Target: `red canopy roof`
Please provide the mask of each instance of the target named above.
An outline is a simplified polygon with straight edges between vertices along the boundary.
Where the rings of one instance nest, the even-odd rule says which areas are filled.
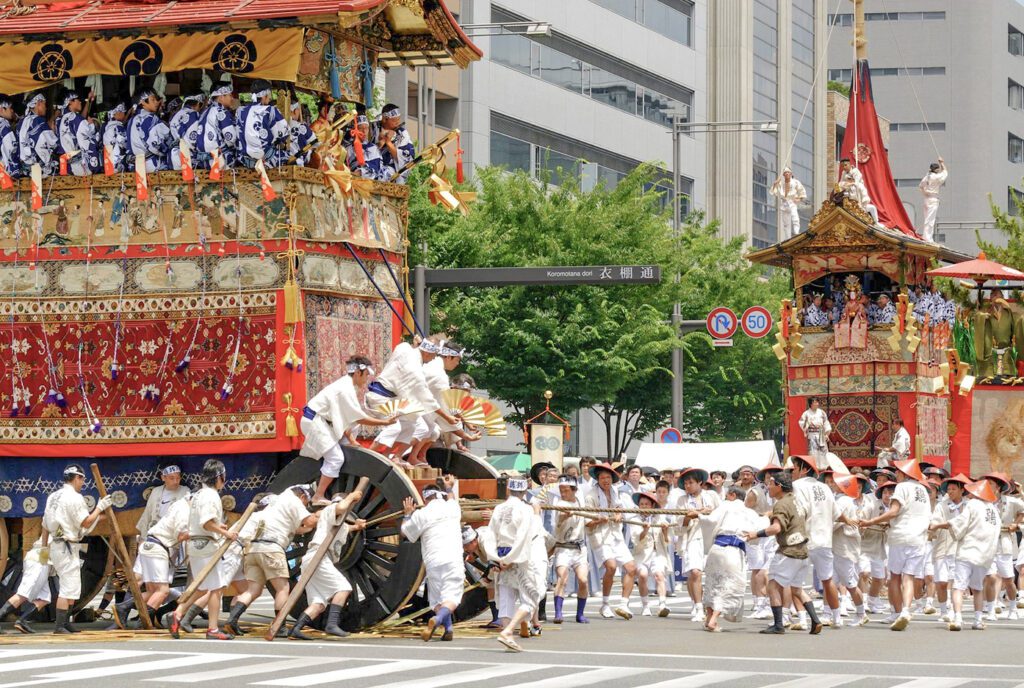
[[[994,261],[988,260],[983,251],[976,259],[967,261],[931,270],[925,274],[936,277],[971,279],[981,283],[990,280],[1024,281],[1024,272],[1008,267]]]

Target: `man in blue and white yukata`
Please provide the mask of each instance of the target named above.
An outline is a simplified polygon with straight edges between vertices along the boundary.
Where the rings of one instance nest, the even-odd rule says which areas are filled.
[[[59,118],[58,131],[61,146],[66,153],[78,151],[70,160],[70,172],[75,176],[85,176],[100,171],[99,137],[95,119],[82,117],[83,102],[77,92],[69,91],[65,96],[63,103],[64,114]]]
[[[199,132],[200,113],[205,102],[205,96],[200,93],[186,96],[182,102],[182,106],[170,120],[171,150],[170,162],[173,170],[181,170],[181,157],[178,151],[182,141],[186,142],[189,152],[195,154]]]
[[[395,170],[384,164],[379,148],[370,138],[370,126],[366,115],[358,115],[357,120],[357,125],[361,138],[364,162],[360,165],[356,154],[354,141],[350,140],[346,145],[347,151],[347,162],[352,172],[364,178],[380,181],[389,181]]]
[[[15,114],[13,107],[13,99],[8,95],[0,93],[0,163],[7,174],[12,177],[17,177],[21,175],[21,164],[17,136],[14,131]]]
[[[396,105],[388,104],[383,107],[380,121],[377,126],[376,136],[378,149],[380,150],[383,164],[396,172],[415,158],[415,149],[411,137],[405,127],[401,123],[401,111]],[[399,183],[405,183],[407,172],[396,180]]]
[[[121,101],[108,111],[102,139],[104,149],[108,149],[114,168],[115,173],[123,173],[129,169],[128,163],[129,151],[126,123],[129,104]]]
[[[153,89],[143,89],[136,98],[137,111],[128,124],[128,138],[132,156],[144,155],[146,162],[146,172],[154,172],[169,169],[169,157],[171,140],[169,127],[156,114],[160,107],[160,98]]]
[[[289,135],[289,126],[276,106],[271,104],[271,84],[265,80],[259,79],[252,83],[252,103],[239,108],[237,117],[240,136],[240,146],[243,164],[251,168],[257,160],[264,160],[267,165],[277,158],[276,153],[285,143]]]
[[[19,150],[22,166],[22,173],[26,176],[30,175],[32,164],[39,164],[44,175],[54,174],[57,167],[57,159],[53,154],[59,144],[56,136],[46,119],[47,103],[44,95],[40,93],[33,96],[26,102],[25,115],[17,129]]]
[[[305,166],[309,164],[315,145],[308,148],[309,144],[317,140],[316,135],[304,120],[302,103],[296,99],[291,105],[291,118],[289,123],[290,137],[288,150],[282,153],[278,165],[286,163],[292,156],[296,156],[292,164],[299,166]]]
[[[202,114],[198,123],[197,147],[198,153],[193,167],[210,168],[213,152],[219,149],[225,167],[231,167],[235,164],[239,147],[239,131],[233,111],[234,101],[233,86],[229,83],[220,85],[211,92],[211,102]]]

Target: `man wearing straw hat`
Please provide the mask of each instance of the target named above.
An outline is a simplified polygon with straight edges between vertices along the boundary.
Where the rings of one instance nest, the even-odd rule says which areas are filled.
[[[586,525],[590,546],[599,567],[603,568],[601,617],[609,619],[616,615],[627,620],[633,618],[629,606],[629,598],[632,592],[636,573],[636,565],[623,536],[622,513],[599,513],[595,518],[589,519]],[[596,487],[585,499],[586,507],[600,509],[632,507],[621,502],[619,493],[612,485],[620,480],[618,475],[611,466],[602,463],[594,465],[589,472],[596,481]],[[609,600],[616,570],[619,566],[623,568],[622,581],[622,602],[612,609]]]
[[[934,564],[934,579],[939,605],[940,618],[947,623],[952,623],[954,616],[950,600],[950,588],[955,570],[955,560],[956,544],[948,529],[932,529],[932,545]],[[933,508],[932,523],[939,524],[947,522],[959,515],[966,503],[965,487],[972,479],[962,474],[952,477],[940,478],[939,490],[942,494]]]
[[[1013,488],[1011,479],[1003,473],[993,472],[982,476],[978,479],[988,481],[998,496],[996,508],[1000,515],[1001,523],[1001,531],[998,550],[994,558],[992,568],[986,581],[986,611],[988,620],[997,620],[996,609],[1002,588],[1009,603],[1007,619],[1014,620],[1018,618],[1016,604],[1017,588],[1014,583],[1014,562],[1018,551],[1017,534],[1024,519],[1024,502],[1012,494]]]
[[[577,607],[575,621],[584,625],[590,622],[583,616],[589,593],[588,581],[589,577],[588,554],[585,539],[585,518],[577,513],[561,512],[556,515],[554,530],[555,542],[553,560],[556,576],[554,595],[555,613],[553,622],[560,625],[563,621],[564,592],[567,584],[570,570],[574,571],[577,581]],[[558,479],[559,498],[554,505],[581,509],[584,505],[577,495],[578,489],[578,480],[567,475],[561,475]]]
[[[962,610],[964,593],[969,589],[973,592],[975,617],[972,629],[984,631],[983,608],[985,577],[994,560],[998,547],[1001,524],[998,512],[994,505],[998,498],[996,492],[986,480],[966,484],[966,492],[971,496],[960,513],[947,522],[931,524],[931,529],[949,529],[956,544],[954,583],[952,593],[954,617],[948,628],[952,631],[960,631],[963,623]]]
[[[830,472],[825,481],[834,491],[836,498],[836,512],[839,517],[834,525],[833,539],[834,568],[838,585],[842,585],[846,588],[855,607],[856,617],[854,625],[861,626],[870,621],[865,610],[864,599],[859,586],[860,579],[861,533],[859,528],[850,524],[871,516],[873,501],[865,498],[864,491],[868,489],[868,479],[862,475],[838,475]]]
[[[705,550],[701,525],[697,519],[679,518],[676,550],[683,559],[683,570],[687,575],[687,590],[693,604],[690,621],[703,623],[705,619],[703,603],[702,573],[704,568]],[[717,494],[702,488],[709,477],[709,473],[703,469],[687,468],[680,473],[677,484],[684,492],[675,508],[707,514],[721,503]]]
[[[428,601],[435,614],[429,621],[422,634],[422,639],[426,642],[431,639],[437,626],[443,627],[442,640],[450,642],[453,638],[452,622],[454,613],[462,599],[466,573],[462,547],[461,519],[462,515],[457,493],[448,491],[446,483],[424,486],[422,493],[424,507],[416,511],[411,496],[403,501],[404,519],[401,528],[402,534],[411,542],[420,541],[426,576],[426,586]]]
[[[890,628],[895,631],[904,631],[912,620],[912,603],[914,596],[915,579],[924,579],[927,553],[927,539],[931,516],[930,498],[923,483],[925,479],[917,460],[896,461],[893,466],[897,472],[896,485],[888,510],[884,513],[861,523],[862,528],[889,523],[888,543],[889,547],[888,557],[890,597],[897,615]]]
[[[668,562],[669,532],[671,525],[668,518],[659,514],[647,514],[640,517],[641,526],[634,524],[630,530],[633,547],[633,553],[637,566],[639,581],[639,588],[642,604],[642,616],[652,616],[649,601],[649,580],[653,577],[659,601],[658,616],[665,617],[670,614],[666,601],[666,579],[669,566]],[[635,505],[641,509],[659,509],[658,495],[648,492],[636,492],[631,498]]]

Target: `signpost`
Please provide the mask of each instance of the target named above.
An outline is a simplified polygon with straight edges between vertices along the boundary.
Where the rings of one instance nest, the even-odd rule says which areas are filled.
[[[709,333],[715,340],[729,340],[736,331],[738,324],[737,317],[733,311],[726,307],[715,307],[708,315],[706,321],[706,326]]]
[[[766,308],[759,306],[752,306],[745,311],[740,320],[740,324],[743,331],[746,335],[752,338],[759,339],[764,337],[771,331],[773,324],[773,320],[770,313]]]
[[[426,288],[473,286],[546,285],[611,284],[656,284],[661,282],[661,268],[657,265],[606,265],[598,266],[505,267],[492,268],[425,269],[424,279]]]

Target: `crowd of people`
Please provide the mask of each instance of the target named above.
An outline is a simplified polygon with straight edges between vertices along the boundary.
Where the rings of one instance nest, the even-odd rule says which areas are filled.
[[[846,310],[846,296],[836,277],[827,292],[813,292],[801,315],[801,321],[803,326],[829,328],[841,321]],[[934,285],[929,286],[917,285],[909,292],[908,299],[915,317],[921,323],[927,317],[930,323],[953,322],[957,316],[957,304]],[[882,325],[892,325],[897,319],[897,310],[892,295],[886,291],[879,291],[873,300],[866,292],[859,295],[859,311],[864,313],[869,326]]]
[[[393,104],[384,105],[380,119],[371,123],[362,105],[357,106],[353,125],[339,129],[335,124],[344,113],[340,103],[319,102],[318,117],[310,123],[311,114],[297,97],[290,100],[287,114],[279,111],[270,82],[259,79],[251,82],[246,104],[240,103],[232,83],[213,84],[207,93],[198,91],[168,100],[152,88],[142,88],[129,100],[117,102],[97,117],[92,111],[94,96],[69,90],[51,104],[44,93],[28,94],[16,115],[17,98],[0,94],[0,162],[2,173],[12,178],[29,177],[37,166],[42,176],[128,173],[144,160],[146,171],[243,167],[316,166],[345,166],[358,176],[381,181],[404,180],[404,173],[415,156],[414,145],[402,122],[401,110]]]

